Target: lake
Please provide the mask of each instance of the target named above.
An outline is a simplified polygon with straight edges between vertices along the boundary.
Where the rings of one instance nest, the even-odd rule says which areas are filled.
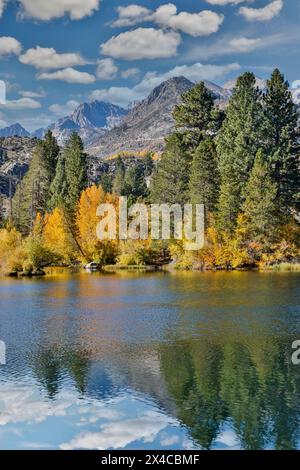
[[[124,273],[117,274],[55,274],[42,279],[0,279],[0,339],[6,343],[6,365],[0,365],[0,449],[300,449],[300,365],[292,365],[292,342],[300,338],[300,273],[221,272],[217,273]]]

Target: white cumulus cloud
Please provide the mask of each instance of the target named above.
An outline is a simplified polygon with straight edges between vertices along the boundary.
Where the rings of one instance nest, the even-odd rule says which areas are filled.
[[[135,67],[124,70],[121,74],[123,79],[124,77],[125,79],[129,78],[133,78],[138,76],[140,72],[141,71],[137,68]]]
[[[99,60],[97,63],[97,68],[96,75],[98,79],[103,80],[110,80],[116,78],[118,72],[118,68],[114,62],[111,58],[106,58],[108,59]]]
[[[253,51],[265,47],[267,47],[273,43],[278,42],[278,38],[273,35],[268,37],[262,38],[259,37],[255,38],[240,37],[226,38],[227,37],[221,38],[213,44],[206,46],[200,44],[190,49],[189,53],[187,55],[188,60],[193,60],[197,58],[206,59],[213,57],[221,56],[225,54],[241,54]]]
[[[121,58],[127,60],[151,59],[166,58],[176,55],[177,49],[181,42],[181,38],[178,33],[171,31],[164,31],[159,29],[149,28],[139,28],[132,31],[125,32],[113,37],[99,47],[102,53],[102,54],[116,58]]]
[[[230,50],[230,52],[248,52],[254,50],[255,50],[255,48],[261,44],[261,38],[251,38],[241,37],[239,38],[234,38],[229,41],[228,46]]]
[[[96,81],[94,76],[86,72],[81,72],[70,67],[53,72],[46,72],[40,73],[37,77],[38,80],[59,80],[64,81],[68,83],[81,84],[90,84]]]
[[[74,100],[70,100],[63,104],[53,104],[49,106],[49,110],[57,117],[61,117],[66,116],[70,114],[78,107],[80,103],[78,101]]]
[[[242,3],[244,3],[247,1],[254,1],[252,0],[206,0],[206,2],[212,5],[217,5],[221,6],[228,5],[234,5]]]
[[[293,89],[297,89],[300,88],[300,80],[296,80],[292,82],[292,87]]]
[[[154,14],[154,20],[159,24],[178,30],[195,37],[204,36],[217,32],[224,19],[224,16],[208,10],[204,10],[198,13],[180,12],[178,15],[176,5],[170,4],[168,5],[164,5],[158,8]]]
[[[261,21],[263,22],[272,20],[274,17],[278,16],[281,11],[283,7],[283,0],[274,0],[266,6],[262,8],[256,8],[242,7],[239,9],[239,13],[244,16],[246,20],[251,21]]]
[[[141,22],[147,21],[151,17],[152,11],[147,8],[143,7],[139,5],[132,4],[125,7],[117,7],[118,19],[111,24],[115,27],[125,27],[134,25]]]
[[[107,102],[115,104],[122,107],[126,107],[130,103],[141,99],[145,96],[133,88],[125,87],[109,87],[111,88],[93,90],[89,97],[91,101],[95,100]]]
[[[34,18],[45,21],[69,15],[71,19],[78,20],[91,15],[99,8],[100,0],[20,0],[22,7],[22,16]]]
[[[15,100],[6,100],[6,101],[5,105],[1,105],[5,108],[9,110],[15,110],[32,109],[36,109],[41,108],[41,104],[38,101],[31,98],[24,98],[26,97]]]
[[[120,7],[117,9],[119,17],[116,21],[111,24],[115,27],[122,26],[129,26],[148,21],[151,21],[161,26],[169,27],[174,29],[196,37],[209,35],[218,31],[219,27],[223,23],[224,17],[222,14],[218,14],[209,10],[205,10],[195,13],[182,12],[178,13],[176,5],[171,3],[162,5],[154,11],[133,4],[126,7]]]
[[[19,94],[20,95],[27,98],[43,98],[47,96],[46,92],[42,89],[40,87],[37,91],[33,91],[21,90],[18,92]]]
[[[38,46],[34,48],[30,48],[23,54],[19,58],[20,62],[27,65],[31,65],[36,68],[45,69],[50,69],[63,68],[70,67],[78,65],[84,65],[88,62],[77,53],[59,53],[53,48],[46,48]]]
[[[0,57],[12,54],[19,55],[21,52],[22,47],[20,42],[14,38],[12,37],[7,36],[3,36],[1,37],[0,38]]]

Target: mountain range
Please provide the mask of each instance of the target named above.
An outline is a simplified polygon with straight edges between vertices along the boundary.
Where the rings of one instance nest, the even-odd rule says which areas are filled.
[[[90,145],[102,135],[119,124],[128,111],[116,105],[99,101],[93,101],[88,103],[83,103],[78,106],[71,115],[60,119],[55,123],[49,127],[57,139],[59,144],[63,145],[73,132],[78,132],[86,146]]]
[[[15,136],[22,137],[30,137],[30,133],[23,127],[18,123],[11,125],[4,128],[0,129],[0,138],[3,137],[11,137]]]
[[[183,77],[174,77],[160,84],[142,101],[134,104],[131,109],[125,109],[113,104],[100,101],[95,101],[82,103],[69,115],[58,120],[49,127],[57,139],[59,144],[63,146],[73,131],[77,131],[83,140],[86,150],[93,157],[104,158],[122,152],[136,153],[146,149],[159,152],[163,149],[165,137],[172,131],[174,124],[172,114],[173,107],[179,102],[183,93],[193,87],[194,83]],[[225,83],[222,87],[205,80],[205,85],[214,94],[217,105],[225,107],[236,84],[236,78]],[[0,137],[9,137],[14,136],[42,138],[47,130],[42,128],[30,133],[18,123],[0,130]],[[292,90],[293,98],[296,104],[300,106],[300,89]],[[257,86],[263,91],[266,87],[266,81],[257,78]]]

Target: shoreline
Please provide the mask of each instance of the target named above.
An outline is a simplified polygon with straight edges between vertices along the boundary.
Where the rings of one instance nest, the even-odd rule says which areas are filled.
[[[209,273],[226,272],[230,273],[237,272],[251,272],[296,273],[300,273],[300,263],[280,263],[275,265],[269,266],[262,268],[258,267],[232,268],[207,268],[202,269],[190,268],[192,269],[177,268],[173,264],[165,265],[107,265],[102,267],[102,268],[89,270],[84,268],[83,266],[52,266],[46,267],[41,270],[37,270],[32,272],[18,272],[0,273],[1,277],[7,277],[19,279],[28,278],[44,278],[59,271],[68,273],[69,274],[76,274],[80,272],[93,273],[101,273],[106,274],[120,272],[135,272],[144,273],[167,272],[194,272]]]

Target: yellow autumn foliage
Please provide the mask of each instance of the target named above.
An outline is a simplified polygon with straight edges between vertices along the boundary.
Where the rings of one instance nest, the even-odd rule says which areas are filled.
[[[65,217],[62,209],[56,207],[51,214],[46,214],[44,221],[44,229],[43,231],[44,243],[47,248],[53,252],[60,258],[62,262],[69,263],[75,260],[78,256],[78,249],[69,228]]]
[[[113,263],[118,252],[118,245],[117,241],[109,241],[111,240],[102,241],[98,239],[96,229],[100,219],[96,216],[98,205],[106,203],[112,203],[117,209],[118,197],[105,193],[101,186],[93,185],[82,192],[77,208],[76,217],[76,224],[78,235],[78,239],[84,256],[87,261],[96,261],[100,263]]]

